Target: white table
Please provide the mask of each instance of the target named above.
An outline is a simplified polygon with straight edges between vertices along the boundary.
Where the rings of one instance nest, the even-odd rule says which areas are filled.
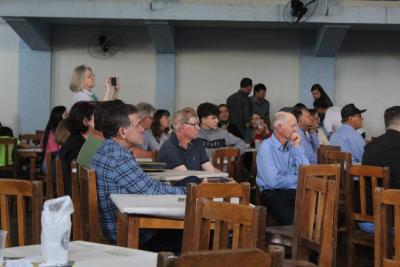
[[[108,267],[113,266],[122,267],[141,266],[156,267],[157,263],[157,254],[155,253],[145,251],[114,246],[81,241],[73,241],[69,243],[69,259],[75,262],[75,267]],[[14,247],[5,249],[4,254],[5,257],[32,257],[41,255],[41,249],[40,245],[33,245],[35,246]]]
[[[111,194],[110,198],[117,207],[118,208],[117,237],[117,242],[119,246],[126,246],[130,248],[139,248],[139,229],[184,229],[184,223],[186,199],[186,195],[153,195],[131,194]],[[232,198],[231,203],[239,203],[239,198]],[[214,201],[222,201],[222,198],[215,198]]]
[[[165,170],[161,172],[149,172],[147,173],[155,179],[161,181],[169,181],[171,182],[178,181],[186,177],[191,176],[196,176],[200,178],[223,177],[229,177],[229,174],[218,170],[216,171],[194,171],[190,170],[186,171],[172,170]]]

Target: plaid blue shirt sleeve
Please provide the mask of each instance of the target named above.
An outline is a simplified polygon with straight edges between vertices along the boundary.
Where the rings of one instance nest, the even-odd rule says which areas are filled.
[[[165,183],[155,180],[145,173],[143,171],[140,167],[138,163],[133,159],[126,158],[122,158],[118,163],[118,167],[116,170],[115,181],[119,186],[124,188],[131,193],[139,193],[152,195],[163,194],[186,194],[186,188],[180,187],[171,186]]]

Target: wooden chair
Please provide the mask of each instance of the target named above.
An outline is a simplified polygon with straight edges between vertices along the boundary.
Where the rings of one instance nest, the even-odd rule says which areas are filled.
[[[340,169],[340,180],[339,199],[339,203],[343,204],[343,206],[345,202],[346,188],[346,182],[345,184],[346,176],[346,170],[351,167],[352,163],[352,158],[351,153],[344,152],[333,150],[324,150],[326,151],[322,152],[323,156],[322,155],[323,164],[340,164],[341,168]]]
[[[201,250],[209,250],[210,244],[210,226],[213,222],[213,226],[212,250],[225,249],[230,248],[234,249],[243,248],[256,248],[260,245],[259,238],[262,238],[260,229],[265,229],[266,208],[261,206],[254,207],[253,206],[211,201],[207,199],[199,199],[197,204],[198,208],[196,212],[193,248],[194,251]],[[230,236],[232,239],[230,243]]]
[[[231,147],[227,147],[229,148],[217,149],[213,150],[212,160],[212,164],[217,168],[222,171],[224,171],[225,169],[225,165],[226,163],[226,171],[229,175],[229,177],[233,177],[237,182],[240,177],[239,176],[239,171],[240,152],[239,150]]]
[[[168,253],[162,252],[158,254],[157,263],[157,267],[218,267],[222,266],[237,267],[249,266],[256,267],[271,267],[271,255],[259,249],[245,249],[225,249],[213,251],[192,251],[181,254],[179,257],[175,257],[172,253]]]
[[[5,159],[4,166],[0,166],[0,171],[12,172],[13,178],[17,178],[18,165],[17,152],[16,154],[17,144],[17,139],[15,138],[0,138],[0,153],[4,153],[5,157]],[[11,155],[11,158],[8,156]]]
[[[42,136],[39,134],[21,134],[23,135],[19,135],[18,139],[23,142],[29,145],[33,146],[37,146],[41,144],[41,142]]]
[[[374,191],[374,198],[375,246],[375,262],[374,267],[400,267],[400,234],[399,236],[400,228],[400,190],[396,190],[392,189],[386,190],[378,186]]]
[[[336,211],[339,185],[337,185],[338,181],[331,180],[314,177],[305,177],[300,182],[302,183],[301,204],[296,202],[297,213],[295,219],[292,252],[292,259],[286,262],[285,266],[302,266],[308,261],[311,251],[319,253],[318,266],[330,267],[334,266],[335,250],[335,240],[336,234],[335,221],[337,217]],[[301,210],[297,209],[301,207]]]
[[[324,159],[324,152],[328,150],[336,151],[340,151],[340,147],[338,146],[324,145],[320,145],[317,150],[317,160],[318,164],[324,164],[325,160]]]
[[[367,222],[374,223],[374,216],[372,212],[372,205],[369,213],[368,210],[368,202],[373,200],[372,194],[377,186],[380,186],[386,189],[389,187],[390,181],[390,173],[389,168],[361,165],[354,165],[347,169],[346,188],[347,193],[346,196],[346,220],[347,240],[348,266],[354,266],[355,263],[354,258],[355,246],[363,246],[374,247],[374,236],[359,229],[357,222]],[[355,191],[356,187],[354,178],[358,177],[360,205],[360,211],[355,210],[355,199],[356,193]]]
[[[36,244],[40,243],[41,219],[41,213],[43,202],[42,182],[38,181],[30,182],[32,181],[9,179],[0,179],[0,193],[1,227],[4,230],[8,231],[8,234],[6,242],[6,247],[10,247],[12,245],[23,246],[29,244]],[[10,226],[10,217],[9,197],[15,197],[17,201],[15,201],[17,209],[17,221],[18,243],[11,242],[11,238],[12,236]],[[32,212],[31,230],[26,229],[26,224],[27,220],[26,215],[26,197],[30,198],[30,202],[32,205],[31,213]],[[32,238],[31,242],[26,242],[26,233],[32,231]]]
[[[81,214],[82,210],[81,209],[81,195],[80,191],[79,180],[78,165],[76,161],[74,160],[71,164],[71,196],[74,207],[74,212],[72,215],[72,236],[73,240],[82,240],[82,235]]]
[[[300,212],[304,209],[304,203],[302,203],[303,199],[301,194],[304,190],[302,182],[303,181],[310,178],[316,178],[324,180],[331,180],[338,181],[338,186],[340,181],[340,166],[337,164],[321,164],[317,165],[305,165],[300,167],[299,173],[296,196],[295,214],[294,215],[295,219]],[[277,226],[267,227],[266,231],[267,237],[267,244],[271,243],[288,247],[291,247],[292,245],[294,230],[294,225],[290,225],[286,226]]]
[[[80,165],[79,171],[80,179],[81,207],[81,212],[82,238],[83,240],[97,243],[101,243],[101,232],[99,220],[98,201],[97,197],[96,176],[95,171]]]
[[[56,168],[56,179],[55,177],[56,185],[56,196],[59,197],[63,196],[65,195],[64,186],[64,179],[63,168],[61,160],[59,156],[57,156],[55,160]]]
[[[46,199],[50,199],[55,197],[54,183],[53,174],[53,163],[57,157],[57,153],[53,152],[49,153],[46,153],[45,157],[46,167],[46,174],[43,178],[43,183],[45,187],[45,194],[44,198]]]
[[[219,184],[217,183],[213,184],[209,183],[207,184],[201,183],[203,184],[188,184],[187,189],[186,201],[183,237],[182,248],[182,252],[193,250],[194,244],[193,236],[195,230],[194,228],[196,212],[197,212],[197,200],[201,198],[211,199],[216,198],[223,198],[223,202],[230,202],[232,198],[239,198],[239,204],[245,205],[249,205],[250,197],[250,185],[247,183],[235,184],[237,183],[227,183]]]

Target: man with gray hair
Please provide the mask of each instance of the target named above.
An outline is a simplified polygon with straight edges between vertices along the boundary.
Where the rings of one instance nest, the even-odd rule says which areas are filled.
[[[138,109],[138,113],[140,121],[140,124],[144,130],[143,135],[143,144],[137,145],[134,149],[134,154],[138,157],[152,157],[152,151],[159,150],[159,146],[157,146],[153,139],[154,139],[151,130],[151,126],[153,122],[153,117],[156,110],[150,103],[141,102],[136,105]]]
[[[275,114],[273,124],[273,134],[270,138],[263,141],[257,154],[257,173],[256,182],[260,189],[262,195],[263,203],[275,218],[283,225],[289,225],[293,224],[293,220],[297,182],[298,169],[299,165],[310,164],[301,145],[301,138],[297,131],[297,121],[293,114],[281,111]]]
[[[167,164],[165,168],[180,170],[204,170],[211,171],[215,170],[207,155],[205,148],[200,139],[197,138],[199,127],[199,123],[196,114],[189,110],[185,109],[176,112],[173,119],[173,132],[168,140],[164,142],[159,151],[159,159]]]

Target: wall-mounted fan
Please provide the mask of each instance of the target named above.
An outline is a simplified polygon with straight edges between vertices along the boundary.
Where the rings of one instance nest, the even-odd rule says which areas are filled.
[[[104,33],[94,35],[89,41],[88,44],[88,53],[92,56],[96,58],[105,58],[110,57],[116,54],[121,48],[122,44],[122,40],[120,36],[114,33],[108,33],[102,32]]]
[[[303,0],[305,1],[297,0],[289,0],[289,1],[286,5],[283,12],[283,19],[285,22],[292,23],[296,23],[303,22],[309,19],[315,12],[317,8],[318,4],[318,0]]]

